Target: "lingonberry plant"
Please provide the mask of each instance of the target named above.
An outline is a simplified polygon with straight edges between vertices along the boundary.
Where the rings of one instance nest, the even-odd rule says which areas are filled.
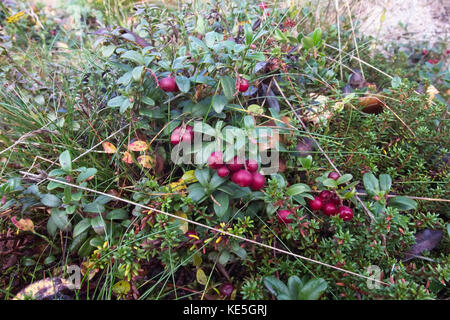
[[[34,270],[65,276],[57,270],[59,260],[82,267],[83,281],[75,296],[85,298],[152,299],[206,298],[211,299],[410,299],[447,298],[449,226],[446,199],[449,160],[446,98],[449,78],[437,49],[420,47],[418,64],[398,71],[392,66],[407,64],[399,52],[396,62],[369,51],[357,37],[342,47],[339,39],[353,39],[355,30],[342,18],[342,25],[318,24],[309,8],[277,8],[268,3],[253,1],[232,2],[228,7],[219,2],[194,2],[175,9],[141,3],[127,21],[89,32],[96,47],[87,46],[89,61],[81,79],[67,75],[39,88],[34,87],[42,80],[23,81],[23,77],[46,73],[42,69],[28,75],[8,64],[1,72],[2,111],[0,142],[9,145],[2,154],[0,242],[10,246],[9,236],[31,246],[30,239],[40,238],[27,257],[5,258],[0,254],[5,276],[15,274],[14,260],[25,270],[18,279],[35,279]],[[22,49],[23,30],[36,31],[25,21],[5,27],[13,44]],[[17,128],[16,144],[9,140],[11,128]],[[48,88],[54,86],[68,92],[50,94]],[[358,52],[365,65],[348,55]],[[4,74],[19,78],[13,83],[4,79]],[[0,287],[14,281],[0,279]],[[23,145],[23,152],[12,152]],[[79,48],[78,37],[72,47]]]

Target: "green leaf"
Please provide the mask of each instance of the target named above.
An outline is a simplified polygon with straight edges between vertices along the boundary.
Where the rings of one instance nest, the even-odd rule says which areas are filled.
[[[88,238],[80,247],[78,251],[78,255],[81,257],[86,257],[90,255],[90,254],[94,249],[94,247],[90,245],[90,242],[92,238]]]
[[[369,195],[374,195],[379,192],[379,183],[377,178],[370,172],[368,172],[363,175],[363,183],[366,190]]]
[[[114,45],[109,45],[104,47],[103,47],[101,51],[103,57],[108,58],[113,54],[116,48],[116,46]]]
[[[289,291],[286,285],[281,281],[275,277],[273,276],[269,276],[264,278],[264,283],[265,287],[269,290],[270,293],[276,296],[285,295],[289,296]]]
[[[239,258],[243,260],[246,259],[247,255],[247,253],[245,249],[239,246],[240,245],[236,242],[233,242],[231,245],[231,251],[239,257]]]
[[[103,205],[99,203],[94,201],[95,202],[86,203],[88,204],[83,205],[83,210],[86,212],[91,213],[95,213],[100,214],[104,212],[105,210],[105,209]]]
[[[222,76],[221,75],[220,80],[225,97],[230,101],[233,100],[235,91],[235,86],[236,82],[234,79],[229,76]]]
[[[417,207],[417,202],[409,198],[402,196],[398,196],[391,198],[389,201],[389,206],[396,208],[401,211],[405,211],[418,208]]]
[[[95,168],[87,168],[84,172],[80,173],[78,177],[77,178],[76,182],[79,183],[80,183],[93,176],[97,173],[97,169]]]
[[[332,188],[336,188],[338,185],[337,181],[334,180],[330,178],[327,178],[322,182],[324,186]]]
[[[91,227],[91,223],[90,218],[85,218],[82,220],[76,225],[75,226],[73,230],[73,237],[77,237],[78,236]]]
[[[244,27],[244,32],[246,41],[246,45],[251,45],[253,40],[253,31],[251,26],[249,25],[251,24],[245,24]]]
[[[301,183],[296,184],[292,185],[286,190],[286,194],[290,196],[294,196],[303,193],[308,192],[311,190],[309,186],[305,184]]]
[[[125,86],[129,85],[132,79],[133,75],[132,76],[132,71],[129,71],[124,74],[118,79],[116,80],[117,84],[121,84]]]
[[[219,177],[217,173],[218,172],[215,172],[209,183],[209,187],[211,190],[215,190],[225,182],[227,181],[227,179]]]
[[[216,32],[212,31],[207,33],[206,32],[205,39],[205,44],[210,48],[212,48],[214,45],[217,37]]]
[[[142,73],[144,69],[144,66],[136,66],[132,71],[132,76],[134,80],[135,81],[137,82],[141,80]]]
[[[292,300],[297,300],[298,295],[301,290],[302,286],[303,288],[303,283],[301,279],[297,276],[290,276],[288,280],[288,288],[291,301]]]
[[[203,187],[198,183],[197,183],[190,185],[187,189],[187,190],[189,193],[189,198],[191,198],[194,202],[198,202],[200,200],[206,195],[204,187]]]
[[[133,105],[130,101],[129,99],[125,99],[120,107],[119,113],[123,113],[129,108],[133,106]]]
[[[155,105],[155,101],[149,97],[146,97],[146,96],[142,98],[141,101],[143,103],[147,105],[153,106]]]
[[[178,87],[181,92],[185,93],[189,92],[190,88],[190,81],[187,77],[183,76],[177,76],[175,77],[176,81]]]
[[[41,195],[41,203],[46,206],[49,207],[59,207],[61,204],[61,200],[57,196],[50,194],[43,194],[45,195]]]
[[[303,168],[307,170],[311,168],[312,164],[312,157],[313,156],[309,155],[306,157],[300,157],[299,160]]]
[[[128,217],[128,213],[123,209],[115,209],[111,211],[106,215],[105,219],[110,220],[122,220],[127,218]]]
[[[49,190],[53,190],[57,188],[64,188],[65,185],[54,181],[50,181],[47,186],[48,191]]]
[[[121,57],[122,59],[126,59],[136,63],[137,64],[139,64],[144,65],[145,63],[144,57],[139,53],[133,50],[128,50],[130,51],[126,51]]]
[[[95,217],[90,220],[91,224],[92,227],[97,234],[102,235],[105,233],[106,224],[105,223],[101,215]]]
[[[204,187],[208,187],[211,176],[210,178],[210,170],[209,168],[205,168],[203,169],[196,169],[195,171],[195,175],[200,184]]]
[[[230,259],[231,255],[230,255],[229,251],[226,250],[222,251],[222,252],[219,257],[218,262],[223,265],[226,265]]]
[[[207,22],[203,17],[202,15],[197,15],[197,21],[195,31],[199,33],[200,34],[205,34],[207,27]]]
[[[327,288],[327,283],[324,279],[318,278],[316,279],[312,279],[310,280],[306,283],[304,285],[298,293],[297,298],[299,300],[317,300]]]
[[[305,37],[302,38],[302,44],[304,49],[307,50],[311,49],[314,45],[313,39],[310,37],[305,36]]]
[[[66,211],[61,211],[54,208],[52,211],[51,218],[55,224],[59,229],[63,231],[67,231],[71,226],[66,213],[64,212]]]
[[[253,129],[255,126],[255,120],[253,116],[247,115],[243,117],[244,127],[247,129]]]
[[[402,81],[400,77],[396,76],[392,78],[391,83],[392,88],[396,89],[399,88],[402,83]]]
[[[344,184],[350,181],[353,177],[351,174],[345,174],[341,176],[336,180],[336,181],[338,185],[343,184]]]
[[[316,28],[313,33],[312,38],[312,39],[314,46],[318,47],[321,43],[322,37],[322,32],[321,28]]]
[[[216,204],[214,201],[214,210],[217,215],[217,216],[222,217],[224,216],[228,209],[229,205],[229,195],[223,192],[219,192],[214,196],[215,200],[220,204]]]
[[[212,105],[216,113],[221,113],[227,103],[227,98],[223,95],[214,95],[212,99]]]
[[[127,98],[123,96],[116,96],[108,101],[107,106],[110,107],[120,107],[124,101],[125,100],[127,100]]]
[[[387,192],[390,190],[392,183],[392,181],[390,175],[386,174],[380,174],[379,179],[380,186],[383,191]]]
[[[71,161],[72,163],[70,152],[67,150],[66,149],[59,157],[59,161],[62,169],[67,172],[71,172],[72,168],[72,166]]]

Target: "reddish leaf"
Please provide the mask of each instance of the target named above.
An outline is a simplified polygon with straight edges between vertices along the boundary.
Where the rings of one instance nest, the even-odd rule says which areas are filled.
[[[111,154],[112,154],[116,153],[117,149],[112,143],[108,142],[103,142],[102,145],[106,153]]]

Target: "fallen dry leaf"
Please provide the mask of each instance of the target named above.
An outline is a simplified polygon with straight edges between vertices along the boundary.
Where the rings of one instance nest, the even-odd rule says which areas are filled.
[[[11,217],[11,221],[19,230],[24,231],[34,231],[34,224],[32,220],[27,218],[18,220],[16,216]]]
[[[409,251],[405,254],[406,258],[402,261],[407,261],[414,258],[414,256],[419,255],[425,251],[430,251],[436,247],[439,243],[443,235],[443,231],[439,230],[426,229],[416,234],[416,244],[412,245]]]
[[[133,160],[131,154],[127,151],[125,151],[121,160],[126,163],[128,164],[132,164],[133,162]]]
[[[147,143],[147,142],[140,140],[136,140],[128,145],[128,150],[133,151],[146,151],[149,147]]]
[[[137,158],[137,162],[145,168],[150,169],[152,168],[152,165],[154,162],[153,158],[148,155],[142,155]]]
[[[112,143],[108,142],[103,142],[102,145],[104,149],[105,152],[109,154],[113,154],[116,153],[117,149]]]

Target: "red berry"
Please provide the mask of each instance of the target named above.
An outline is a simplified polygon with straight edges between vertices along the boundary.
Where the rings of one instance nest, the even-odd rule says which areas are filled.
[[[247,91],[249,87],[249,83],[248,80],[244,79],[245,78],[240,78],[239,81],[239,83],[237,84],[239,92],[245,92]]]
[[[278,210],[277,215],[278,221],[281,223],[285,223],[285,224],[294,222],[293,221],[293,219],[287,217],[291,214],[292,214],[291,211],[287,210]]]
[[[227,166],[230,170],[234,172],[240,170],[242,167],[243,169],[243,161],[236,156],[233,159],[227,163]]]
[[[267,9],[267,5],[263,2],[260,2],[258,5],[261,10],[263,10]]]
[[[217,152],[212,152],[209,158],[208,159],[208,165],[210,168],[215,170],[220,168],[223,167],[223,153],[219,151],[215,151]]]
[[[309,206],[313,211],[317,211],[321,209],[323,205],[322,200],[320,197],[314,197],[314,199],[309,201]]]
[[[230,299],[234,290],[234,286],[230,283],[223,283],[219,289],[219,290],[222,296],[229,299],[229,297]]]
[[[340,206],[338,210],[339,216],[339,217],[345,221],[347,221],[352,220],[353,216],[353,211],[350,207],[344,206]]]
[[[250,187],[253,191],[257,191],[263,188],[265,184],[266,181],[265,176],[256,171],[252,173],[253,179],[252,183],[251,183]]]
[[[422,55],[424,55],[428,54],[428,51],[425,49],[422,50]]]
[[[332,194],[331,191],[326,190],[322,190],[324,191],[320,192],[319,196],[322,200],[324,202],[328,202]]]
[[[258,162],[255,160],[250,159],[246,161],[246,167],[248,171],[253,172],[257,171],[258,169]]]
[[[337,214],[337,206],[333,203],[330,202],[323,205],[322,210],[323,213],[328,216],[333,216]]]
[[[333,171],[329,173],[328,178],[335,180],[336,180],[341,176],[336,172]]]
[[[232,181],[238,185],[242,187],[247,187],[251,185],[253,180],[253,177],[251,173],[246,170],[241,170],[234,172],[231,178]]]
[[[218,167],[217,172],[218,176],[223,178],[227,177],[230,173],[230,170],[225,166],[223,166],[219,168]]]
[[[166,92],[175,92],[179,90],[176,81],[174,77],[169,76],[160,80],[159,85],[162,90]]]
[[[181,139],[178,128],[174,130],[171,135],[170,140],[172,145],[177,145],[181,140]]]
[[[328,202],[335,204],[337,206],[339,206],[341,204],[341,200],[337,194],[336,193],[332,193],[328,200]]]
[[[193,127],[188,125],[185,128],[181,127],[177,127],[172,133],[170,139],[172,145],[176,145],[182,141],[189,142],[193,140],[194,136],[194,134]]]

